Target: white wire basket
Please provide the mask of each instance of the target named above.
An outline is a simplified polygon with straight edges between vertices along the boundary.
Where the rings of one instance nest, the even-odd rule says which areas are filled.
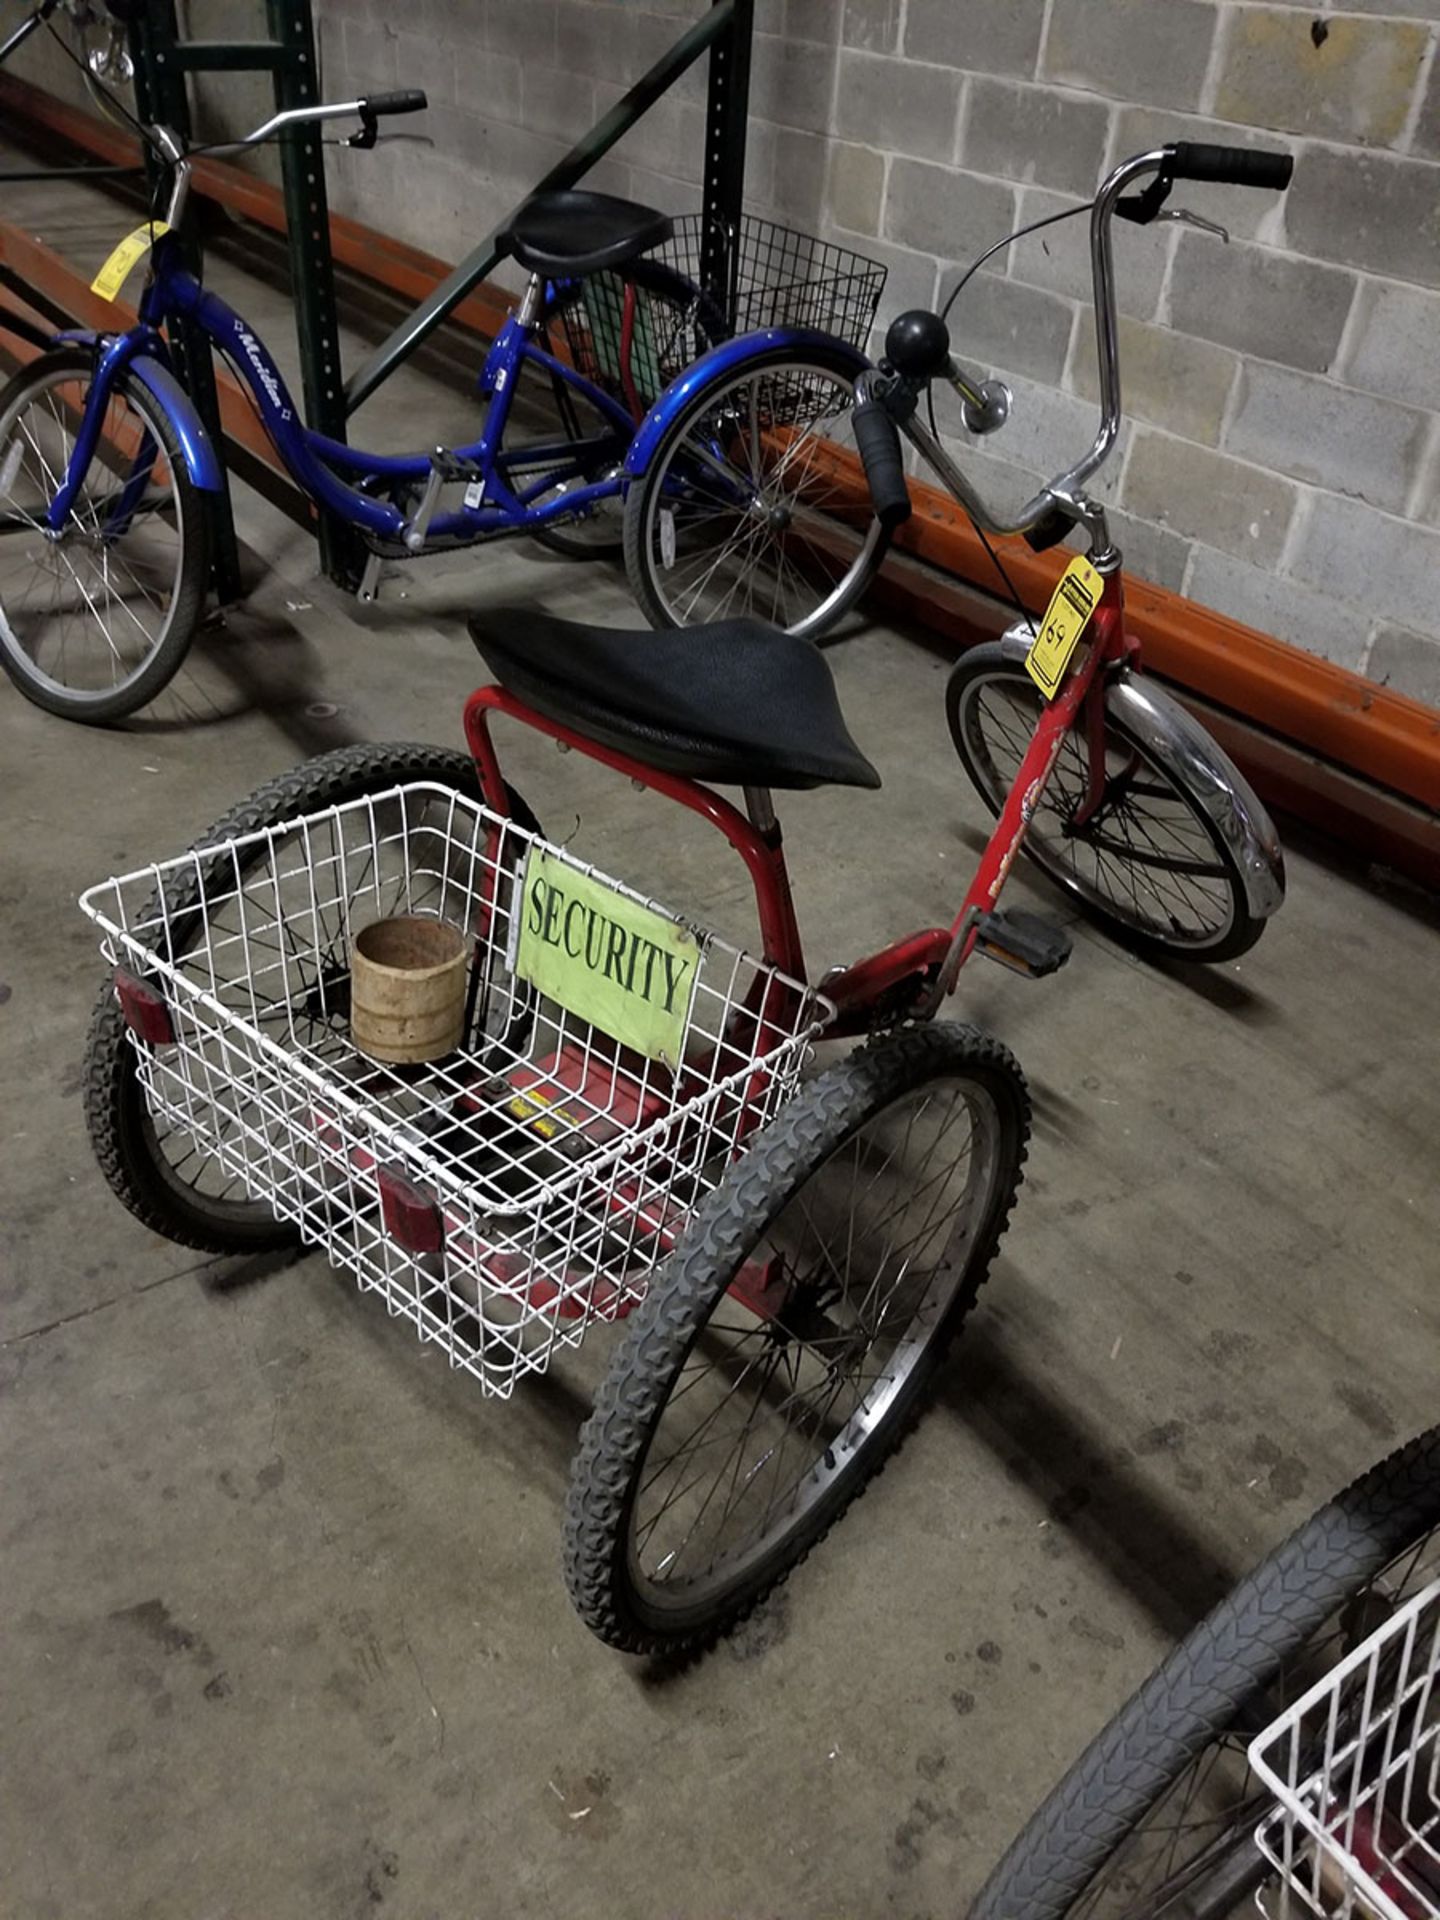
[[[1256,1775],[1274,1794],[1278,1805],[1257,1830],[1257,1845],[1279,1872],[1277,1912],[1323,1915],[1328,1920],[1434,1920],[1440,1913],[1440,1584],[1439,1580],[1409,1601],[1251,1743],[1248,1757]]]
[[[221,1200],[263,1202],[497,1396],[587,1332],[632,1310],[696,1204],[794,1089],[811,1043],[833,1011],[820,995],[693,926],[694,971],[677,1043],[662,1059],[624,1045],[512,972],[532,849],[544,856],[544,872],[580,876],[681,928],[684,920],[444,786],[417,782],[190,853],[101,884],[81,897],[116,975],[157,1140],[185,1178]],[[374,920],[401,913],[437,917],[473,939],[465,1035],[457,1051],[428,1066],[383,1066],[357,1051],[349,1034],[349,954],[354,935]]]

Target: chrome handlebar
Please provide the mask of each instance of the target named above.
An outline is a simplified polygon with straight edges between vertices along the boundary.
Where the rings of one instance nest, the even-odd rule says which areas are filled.
[[[1111,228],[1116,202],[1126,187],[1139,177],[1164,171],[1170,163],[1171,149],[1157,148],[1127,160],[1113,170],[1097,193],[1090,219],[1090,243],[1100,385],[1101,424],[1089,453],[1037,492],[1012,518],[1001,515],[984,500],[929,429],[915,416],[904,423],[904,430],[955,495],[987,532],[1004,535],[1028,533],[1057,510],[1086,528],[1103,549],[1109,545],[1103,510],[1085,491],[1085,484],[1112,452],[1123,421],[1115,279]],[[973,379],[952,358],[947,376],[960,397],[969,429],[981,433],[992,431],[1008,418],[1011,394],[1001,382]]]
[[[363,146],[374,145],[376,116],[422,110],[427,104],[425,93],[416,91],[380,93],[343,102],[326,103],[277,111],[250,133],[234,141],[203,146],[205,156],[218,157],[238,153],[258,145],[289,127],[346,117],[360,119],[362,130],[344,144]],[[175,169],[170,198],[164,218],[170,228],[178,225],[184,214],[190,187],[190,153],[173,130],[156,124],[145,131],[165,162]]]
[[[937,439],[914,414],[900,424],[969,513],[988,533],[1026,535],[1057,513],[1091,534],[1094,564],[1119,564],[1110,543],[1103,507],[1085,491],[1086,483],[1113,451],[1123,419],[1112,225],[1122,191],[1145,175],[1157,176],[1151,186],[1121,210],[1143,221],[1194,217],[1161,210],[1174,179],[1204,180],[1281,190],[1289,183],[1293,164],[1288,154],[1178,143],[1136,155],[1117,166],[1099,188],[1091,210],[1090,243],[1100,391],[1100,427],[1088,454],[1047,484],[1011,518],[1002,517],[984,501]],[[976,382],[951,359],[946,375],[960,396],[966,426],[974,433],[992,432],[1008,418],[1011,395],[1001,381]],[[859,383],[862,399],[877,376],[865,375]]]
[[[219,145],[206,145],[206,155],[220,156],[242,151],[261,144],[287,127],[343,117],[359,117],[364,102],[358,99],[340,103],[325,103],[310,107],[294,108],[277,112],[250,133],[236,140]]]

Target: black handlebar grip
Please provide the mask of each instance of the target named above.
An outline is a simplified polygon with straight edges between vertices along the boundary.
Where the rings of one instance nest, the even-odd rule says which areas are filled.
[[[377,116],[408,113],[425,110],[428,106],[428,97],[423,89],[402,89],[395,91],[370,95],[362,98],[361,105]]]
[[[1169,171],[1176,180],[1204,181],[1278,191],[1284,191],[1290,183],[1294,168],[1294,158],[1287,153],[1224,146],[1205,143],[1178,142],[1170,149],[1173,157]]]
[[[884,530],[889,533],[910,517],[912,510],[898,431],[888,412],[874,400],[863,400],[855,406],[852,416],[855,437],[871,493],[877,519]]]

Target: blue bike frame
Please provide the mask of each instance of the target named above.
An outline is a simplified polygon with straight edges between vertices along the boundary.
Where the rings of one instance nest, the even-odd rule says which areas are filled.
[[[60,530],[93,457],[114,385],[127,368],[146,385],[176,427],[190,478],[203,489],[221,485],[219,462],[190,400],[176,380],[159,326],[170,314],[192,318],[248,386],[270,438],[291,476],[309,497],[376,540],[399,543],[408,524],[405,513],[375,492],[424,483],[433,471],[430,454],[381,455],[345,445],[306,427],[277,365],[251,327],[216,293],[203,287],[183,264],[175,237],[164,234],[156,244],[153,275],[142,298],[137,326],[117,336],[69,333],[59,339],[93,343],[100,353],[64,482],[49,509],[49,525]],[[487,406],[479,440],[447,451],[476,468],[483,485],[482,504],[433,517],[425,542],[463,543],[564,518],[623,489],[619,467],[636,427],[630,412],[577,371],[539,347],[511,315],[488,350],[478,384]],[[503,442],[518,375],[527,363],[576,390],[614,429],[616,474],[542,502],[540,496],[554,489],[558,478],[585,471],[578,454],[604,447],[609,436],[504,449]],[[106,528],[119,532],[147,482],[157,451],[147,437]],[[515,468],[541,469],[539,477],[517,485],[510,476]]]
[[[773,347],[839,349],[839,341],[809,329],[773,328],[727,340],[701,357],[666,389],[640,424],[608,393],[547,352],[511,315],[486,354],[478,385],[487,405],[479,440],[447,451],[473,468],[482,488],[479,504],[432,517],[422,547],[463,544],[571,517],[593,503],[618,495],[647,468],[673,419],[703,384]],[[183,264],[176,236],[166,234],[156,242],[153,273],[141,301],[138,326],[115,336],[70,333],[59,338],[93,344],[99,356],[64,482],[50,505],[48,524],[60,531],[93,458],[114,384],[127,371],[144,383],[175,427],[189,476],[199,488],[221,486],[220,463],[190,400],[175,377],[159,327],[169,314],[193,318],[245,382],[284,465],[306,495],[377,542],[402,544],[408,516],[381,494],[426,483],[433,470],[430,454],[381,455],[348,446],[305,427],[278,368],[254,330],[216,293],[203,287]],[[610,436],[523,446],[506,453],[503,443],[519,372],[527,363],[579,393],[615,431],[614,473],[543,501],[561,478],[585,473],[577,454],[606,447]],[[107,532],[122,533],[146,488],[158,452],[148,434],[106,521]],[[511,478],[514,469],[537,469],[540,476],[520,485]],[[870,364],[863,354],[854,351],[856,375]]]

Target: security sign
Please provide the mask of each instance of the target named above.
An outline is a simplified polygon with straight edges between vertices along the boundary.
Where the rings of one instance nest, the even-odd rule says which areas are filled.
[[[679,1065],[701,956],[700,942],[693,932],[536,845],[529,852],[518,910],[518,933],[511,963],[513,972],[544,995],[629,1048],[673,1066]]]

